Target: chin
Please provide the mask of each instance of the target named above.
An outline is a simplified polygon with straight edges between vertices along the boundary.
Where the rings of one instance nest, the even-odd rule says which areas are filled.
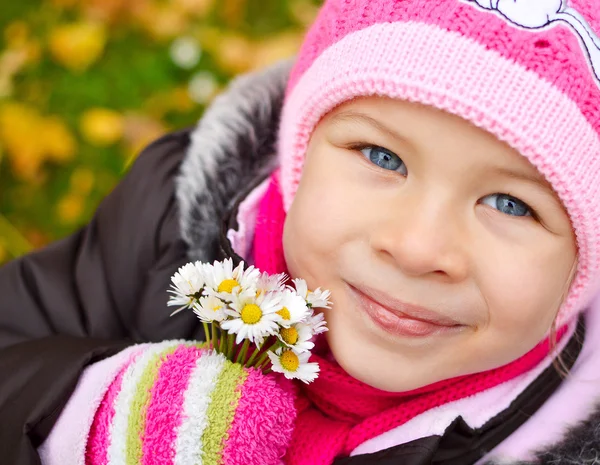
[[[342,365],[346,372],[363,383],[377,389],[384,391],[397,393],[410,391],[422,387],[422,385],[413,383],[415,380],[408,377],[404,379],[391,379],[385,376],[381,376],[386,367],[381,368],[377,371],[371,372],[372,369],[367,366],[352,366],[346,367]]]
[[[389,368],[389,363],[382,364],[374,363],[379,357],[373,354],[365,354],[363,350],[356,351],[356,346],[352,347],[339,346],[332,336],[330,331],[325,335],[332,354],[337,363],[351,376],[365,384],[377,389],[389,392],[404,392],[416,389],[426,384],[416,382],[421,378],[409,369],[409,376],[401,376],[402,370],[398,370],[399,366],[394,366],[392,371]],[[391,371],[397,376],[389,377]]]

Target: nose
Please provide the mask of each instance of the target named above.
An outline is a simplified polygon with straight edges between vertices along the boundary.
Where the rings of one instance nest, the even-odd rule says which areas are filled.
[[[448,200],[444,200],[442,195],[432,195],[427,198],[420,197],[404,198],[397,208],[390,209],[384,220],[375,224],[370,237],[370,244],[375,254],[381,259],[400,269],[405,275],[417,277],[431,277],[448,282],[459,282],[467,277],[469,266],[469,249],[467,228],[459,213],[453,210]]]

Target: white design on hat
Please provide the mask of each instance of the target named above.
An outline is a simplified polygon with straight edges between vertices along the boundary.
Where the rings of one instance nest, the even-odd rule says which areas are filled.
[[[480,7],[486,10],[495,10],[512,24],[527,29],[541,29],[557,22],[566,22],[579,37],[598,84],[600,85],[600,40],[580,13],[573,8],[567,7],[567,0],[461,0],[467,3],[475,3]]]

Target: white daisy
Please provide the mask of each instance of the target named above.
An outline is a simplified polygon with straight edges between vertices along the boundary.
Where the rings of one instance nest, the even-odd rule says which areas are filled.
[[[201,297],[198,302],[195,303],[193,307],[193,311],[202,322],[211,322],[215,321],[222,322],[227,316],[225,313],[225,309],[227,308],[227,304],[217,297],[213,295],[210,295],[205,297]]]
[[[314,308],[330,308],[330,291],[326,290],[324,291],[318,288],[314,291],[310,291],[305,280],[296,277],[293,281],[297,293],[305,299],[309,307]]]
[[[310,352],[305,352],[297,354],[290,349],[279,348],[275,353],[268,351],[268,355],[272,363],[272,371],[282,373],[287,379],[298,379],[307,384],[313,381],[318,377],[319,367],[317,363],[307,363],[310,356]]]
[[[287,327],[282,327],[277,335],[278,339],[284,344],[298,354],[303,352],[307,352],[313,349],[314,344],[311,340],[313,336],[312,328],[308,324],[302,323],[298,323]]]
[[[172,314],[172,315],[180,311],[185,308],[190,307],[194,304],[201,295],[202,290],[205,284],[205,280],[204,271],[200,262],[189,263],[179,268],[177,272],[171,278],[172,283],[168,292],[172,294],[167,304],[169,306],[179,306]]]
[[[240,344],[244,339],[248,339],[258,346],[263,342],[265,337],[276,334],[278,330],[277,320],[278,316],[275,312],[281,307],[280,302],[280,297],[276,293],[264,294],[257,296],[255,291],[250,289],[232,295],[232,301],[229,308],[225,310],[225,314],[231,317],[221,323],[221,328],[230,333],[237,334],[236,339],[236,344]]]
[[[310,315],[310,311],[304,298],[296,293],[297,292],[289,288],[282,292],[282,301],[281,303],[282,307],[277,312],[279,318],[278,323],[285,327],[289,327],[294,324],[304,320]]]
[[[228,301],[232,301],[232,294],[247,289],[256,289],[257,283],[260,276],[260,271],[253,266],[251,266],[244,270],[244,262],[241,262],[234,270],[232,259],[229,258],[221,262],[216,261],[211,265],[205,264],[206,282],[207,289],[216,295]]]
[[[317,335],[328,331],[324,317],[323,313],[319,312],[319,313],[314,312],[308,319],[308,324],[311,328],[313,335]]]
[[[271,292],[278,291],[283,291],[285,288],[284,284],[287,279],[287,275],[284,273],[274,275],[270,275],[266,272],[263,272],[257,281],[257,286],[256,284],[258,294]]]
[[[319,288],[313,291],[309,291],[307,298],[308,305],[313,308],[325,308],[330,309],[331,307],[330,296],[331,294],[329,290],[322,290]]]

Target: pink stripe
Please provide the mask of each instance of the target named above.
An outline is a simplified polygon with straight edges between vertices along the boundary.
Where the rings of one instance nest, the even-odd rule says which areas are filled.
[[[250,369],[247,379],[242,388],[242,392],[223,452],[223,463],[230,465],[245,465],[251,463],[278,463],[279,459],[283,457],[291,440],[296,415],[292,386],[284,380],[279,385],[273,376],[266,376],[254,369]]]
[[[121,388],[124,374],[139,352],[136,352],[126,363],[108,389],[96,413],[90,431],[85,456],[85,461],[86,465],[104,465],[108,463],[108,448],[110,444],[110,428],[115,414],[114,405]]]
[[[172,465],[175,457],[175,442],[178,427],[181,423],[185,392],[187,388],[190,376],[196,364],[197,359],[201,356],[202,350],[196,347],[180,346],[161,366],[156,380],[152,388],[146,418],[142,454],[142,465]]]

